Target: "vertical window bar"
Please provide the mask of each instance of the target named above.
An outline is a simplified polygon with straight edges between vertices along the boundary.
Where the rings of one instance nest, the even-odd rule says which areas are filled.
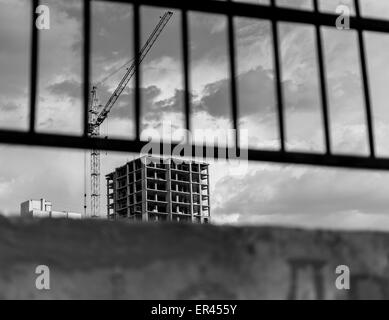
[[[235,47],[235,38],[233,20],[233,15],[228,13],[228,37],[230,68],[230,76],[231,98],[232,111],[233,123],[233,128],[235,131],[235,139],[236,137],[235,144],[236,148],[239,148],[240,143],[239,142],[238,113],[238,98],[237,94],[236,71],[236,63],[235,58],[236,60]],[[228,0],[229,3],[232,0]]]
[[[273,16],[272,23],[272,30],[274,53],[274,66],[275,70],[276,90],[277,99],[278,117],[279,126],[280,146],[282,152],[286,151],[285,150],[285,132],[284,115],[283,96],[282,92],[281,73],[281,68],[279,44],[278,31],[278,26],[277,22]],[[276,7],[275,0],[271,0],[271,6],[275,11]]]
[[[89,112],[90,94],[89,89],[90,91],[90,0],[84,0],[83,5],[83,35],[84,39],[83,58],[83,81],[84,115],[83,121],[84,131],[84,137],[88,137],[89,125]]]
[[[187,132],[189,133],[191,129],[191,122],[190,101],[190,81],[189,83],[190,75],[190,69],[189,46],[189,42],[188,17],[188,13],[186,10],[182,10],[182,42],[183,57],[184,85],[184,93],[185,115],[185,124]]]
[[[373,128],[373,124],[371,103],[369,87],[369,83],[367,69],[366,57],[364,40],[363,36],[363,32],[361,29],[357,29],[358,37],[360,58],[363,84],[365,101],[366,113],[368,132],[368,136],[370,151],[370,157],[375,157],[375,148]],[[360,6],[359,5],[359,0],[354,1],[356,13],[357,20],[361,18]]]
[[[140,131],[141,111],[141,107],[140,84],[140,55],[139,57],[140,49],[140,12],[139,5],[136,1],[133,8],[134,12],[134,43],[135,79],[135,114],[136,120],[135,118],[136,124],[136,140],[140,141]]]
[[[320,27],[319,25],[315,25],[316,32],[316,36],[319,67],[319,71],[321,90],[322,105],[323,119],[325,138],[325,145],[327,154],[331,154],[330,126],[329,123],[329,114],[327,94],[327,87],[325,67],[324,61],[323,44]],[[316,14],[319,14],[318,0],[314,0],[314,10]]]
[[[36,14],[35,9],[39,6],[40,0],[33,0],[31,4],[31,50],[30,73],[30,108],[29,129],[30,133],[35,133],[36,111],[37,94],[38,86],[38,71],[39,39],[38,30],[36,26]]]

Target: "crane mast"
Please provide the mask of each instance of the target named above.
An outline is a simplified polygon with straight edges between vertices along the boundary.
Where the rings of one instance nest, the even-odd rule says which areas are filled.
[[[91,137],[100,137],[100,125],[104,122],[112,108],[135,73],[137,69],[149,52],[166,26],[173,14],[173,12],[167,11],[161,18],[139,53],[139,65],[134,62],[128,67],[126,72],[119,84],[102,109],[98,104],[96,96],[96,86],[92,87],[91,98],[91,103],[89,109],[89,122],[88,135]],[[100,150],[91,150],[90,172],[91,178],[91,217],[95,218],[100,216]]]
[[[91,217],[98,217],[100,210],[100,151],[96,149],[91,150],[90,163],[90,170],[91,202]],[[97,97],[97,87],[93,86],[91,94],[91,102],[89,110],[89,124],[93,124],[96,120],[98,115],[98,111],[99,107]],[[100,136],[100,126],[93,126],[89,125],[89,136],[95,138]],[[86,206],[86,200],[85,202],[85,208]]]

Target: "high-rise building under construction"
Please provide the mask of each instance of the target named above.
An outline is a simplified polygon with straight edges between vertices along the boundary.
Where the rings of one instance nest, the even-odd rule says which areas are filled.
[[[107,201],[108,219],[129,219],[133,221],[168,221],[206,223],[210,223],[210,197],[208,164],[198,162],[169,158],[170,159],[147,156],[129,162],[106,176],[107,184]]]

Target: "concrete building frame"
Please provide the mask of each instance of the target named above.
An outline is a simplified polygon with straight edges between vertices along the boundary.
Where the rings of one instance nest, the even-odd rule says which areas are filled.
[[[113,220],[126,219],[137,221],[174,221],[179,222],[210,223],[210,199],[209,176],[209,164],[201,162],[187,161],[170,158],[161,158],[148,156],[139,158],[125,164],[106,176],[107,186],[107,218]]]

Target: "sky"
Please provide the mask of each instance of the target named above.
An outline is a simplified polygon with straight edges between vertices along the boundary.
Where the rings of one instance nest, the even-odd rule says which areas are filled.
[[[250,163],[241,170],[234,170],[237,164],[210,160],[211,212],[213,222],[223,224],[278,225],[327,228],[389,230],[389,173],[358,170],[335,169],[262,163]],[[50,30],[40,30],[39,91],[37,128],[39,132],[62,133],[80,135],[82,131],[82,117],[81,52],[83,41],[81,33],[81,1],[46,0],[41,2],[50,8]],[[85,152],[72,150],[0,145],[0,212],[6,215],[18,215],[20,203],[28,199],[45,198],[53,202],[54,209],[82,212],[85,181]],[[228,67],[226,17],[190,12],[191,124],[196,133],[195,138],[210,141],[215,137],[224,138],[232,126]],[[247,132],[248,147],[276,151],[279,147],[274,80],[273,53],[269,21],[238,18],[234,22],[236,30],[239,111],[239,126]],[[282,81],[285,104],[287,149],[295,151],[324,152],[324,142],[314,29],[308,26],[280,22],[279,28],[282,68]],[[355,31],[322,28],[325,52],[332,144],[335,153],[364,155],[368,152],[364,105]],[[142,65],[142,138],[153,130],[161,132],[168,126],[175,134],[184,128],[183,101],[182,56],[180,40],[180,13],[173,10],[174,15]],[[26,130],[28,121],[29,0],[0,0],[0,128]],[[92,82],[97,85],[99,101],[104,104],[126,71],[122,68],[110,78],[106,78],[133,57],[132,38],[132,10],[130,5],[94,1],[92,7]],[[377,154],[388,157],[389,113],[386,102],[389,67],[386,56],[389,49],[389,35],[366,33],[365,37],[374,119]],[[134,105],[133,84],[131,81],[101,128],[102,137],[134,138]],[[108,152],[101,155],[102,191],[101,207],[105,208],[104,175],[139,155]],[[165,11],[161,8],[143,7],[141,32],[143,43]],[[385,18],[389,16],[389,2],[384,0],[364,0],[361,7],[363,16]],[[354,10],[349,1],[323,0],[319,3],[321,11],[334,13],[338,4],[347,4]],[[278,1],[278,5],[313,10],[310,0]],[[246,1],[267,4],[269,1]],[[90,154],[86,151],[87,167]]]

